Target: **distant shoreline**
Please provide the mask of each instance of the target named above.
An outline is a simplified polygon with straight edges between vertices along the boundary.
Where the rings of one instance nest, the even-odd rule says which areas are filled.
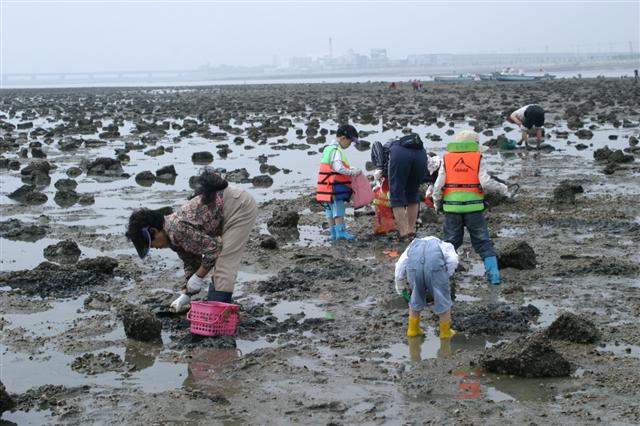
[[[165,79],[157,79],[149,81],[141,81],[137,78],[108,81],[86,80],[45,80],[35,83],[10,85],[3,83],[0,90],[36,89],[95,88],[157,88],[247,85],[291,84],[317,84],[407,82],[415,78],[427,84],[433,81],[433,76],[443,75],[474,74],[474,75],[496,71],[504,67],[492,67],[467,65],[454,68],[442,67],[427,69],[395,68],[350,71],[346,70],[311,73],[299,73],[244,76],[231,76],[207,79],[206,78],[180,79],[170,76]],[[515,66],[514,69],[523,69],[525,73],[534,73],[547,72],[559,78],[595,78],[601,76],[608,78],[633,77],[635,69],[640,68],[640,63],[625,63],[592,64],[588,65],[560,64],[536,69],[532,66]]]

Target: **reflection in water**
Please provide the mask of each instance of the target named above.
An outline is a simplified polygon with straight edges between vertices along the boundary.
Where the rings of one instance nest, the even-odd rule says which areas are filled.
[[[159,355],[163,348],[162,344],[158,343],[153,344],[140,342],[131,339],[127,339],[125,351],[125,363],[133,366],[137,372],[153,366],[158,355]]]
[[[238,349],[228,349],[226,350],[214,350],[195,352],[188,364],[188,375],[184,382],[184,386],[194,385],[198,382],[203,382],[214,381],[222,366],[241,358],[242,352]]]
[[[425,340],[424,336],[417,336],[415,337],[409,337],[408,339],[409,357],[412,362],[420,362],[422,359],[422,349],[423,341]],[[439,339],[440,345],[437,351],[437,358],[446,358],[450,356],[452,352],[451,349],[451,339]]]

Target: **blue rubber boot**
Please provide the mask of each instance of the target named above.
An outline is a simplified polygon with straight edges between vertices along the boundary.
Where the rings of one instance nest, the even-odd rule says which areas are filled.
[[[337,236],[336,237],[336,232],[335,225],[331,225],[330,228],[331,241],[335,241]]]
[[[349,241],[353,241],[357,239],[355,236],[347,232],[345,224],[336,224],[335,227],[336,240],[345,239]]]
[[[496,256],[492,256],[484,259],[485,270],[487,278],[492,285],[500,285],[500,273],[498,267],[497,260]]]

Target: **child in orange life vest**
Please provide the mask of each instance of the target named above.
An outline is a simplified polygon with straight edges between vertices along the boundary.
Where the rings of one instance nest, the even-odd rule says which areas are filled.
[[[336,132],[336,140],[324,149],[319,172],[316,199],[323,204],[330,227],[331,237],[333,241],[341,239],[356,240],[355,236],[347,232],[344,221],[345,209],[345,202],[349,200],[352,194],[351,183],[351,177],[363,173],[360,169],[350,167],[344,151],[353,143],[359,144],[357,129],[350,125],[341,125]]]
[[[439,335],[441,339],[448,339],[456,334],[455,330],[451,329],[451,302],[449,279],[454,272],[458,264],[458,256],[452,244],[442,241],[435,237],[429,236],[422,238],[414,239],[400,257],[395,266],[395,289],[400,296],[406,288],[411,291],[409,303],[409,315],[407,333],[407,337],[415,337],[425,334],[420,327],[421,312],[426,305],[427,290],[432,294],[434,302],[433,310],[439,317]]]

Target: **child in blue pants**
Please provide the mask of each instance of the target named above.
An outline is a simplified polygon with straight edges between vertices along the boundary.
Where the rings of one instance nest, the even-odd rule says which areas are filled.
[[[457,333],[451,327],[451,302],[449,279],[454,272],[458,264],[458,256],[452,244],[442,241],[435,237],[428,236],[420,239],[414,239],[400,257],[395,266],[395,290],[401,296],[403,289],[408,287],[411,293],[409,304],[409,314],[407,336],[412,337],[423,335],[423,331],[420,327],[421,312],[426,305],[427,290],[433,295],[434,303],[433,310],[439,317],[439,334],[441,339],[449,339]]]

